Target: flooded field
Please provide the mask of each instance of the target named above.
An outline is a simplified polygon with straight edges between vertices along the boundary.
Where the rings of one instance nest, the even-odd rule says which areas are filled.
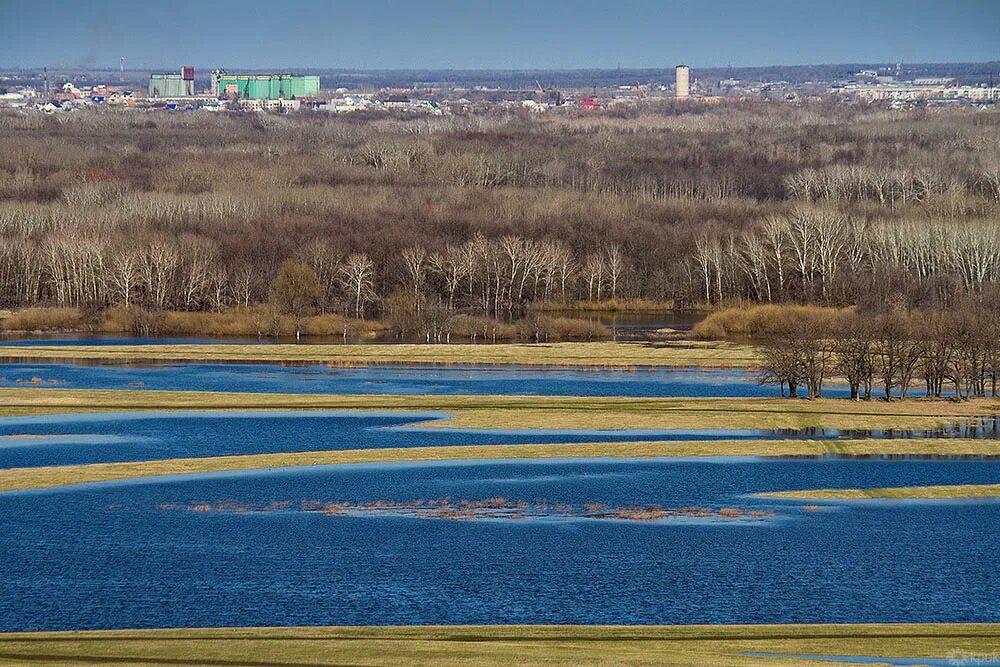
[[[1000,620],[1000,542],[991,527],[1000,521],[1000,502],[909,502],[806,505],[751,497],[752,492],[814,485],[823,487],[996,481],[996,465],[988,462],[732,460],[721,461],[597,460],[370,465],[199,476],[0,495],[0,552],[7,555],[0,587],[0,627],[8,629],[254,625],[468,623],[712,623]],[[301,502],[334,502],[369,510],[376,502],[404,504],[443,498],[491,503],[531,503],[549,507],[705,508],[702,517],[648,521],[542,517],[433,520],[397,512],[347,512],[337,515],[302,510]],[[759,520],[731,520],[718,516],[725,507],[760,512]],[[262,507],[280,502],[277,511],[194,511],[189,507]]]
[[[0,494],[0,547],[5,569],[0,582],[0,630],[282,625],[493,624],[497,623],[612,624],[1000,621],[999,501],[792,501],[753,495],[785,490],[1000,483],[1000,463],[983,457],[841,458],[836,454],[807,458],[697,457],[687,458],[496,459],[330,465],[167,475]],[[962,419],[938,429],[732,429],[722,412],[701,429],[577,429],[449,428],[445,412],[180,411],[46,415],[0,418],[0,469],[281,452],[537,443],[888,438],[997,438],[997,419]],[[761,391],[750,374],[737,371],[665,370],[639,372],[477,367],[332,369],[320,366],[192,364],[128,365],[6,364],[3,382],[21,386],[303,393],[504,394],[647,396],[746,396],[749,402]]]
[[[4,364],[0,369],[0,386],[55,387],[86,389],[129,389],[288,393],[514,395],[664,397],[771,397],[779,395],[775,387],[759,386],[753,373],[738,369],[648,369],[632,370],[465,366],[434,367],[396,366],[377,366],[353,368],[329,368],[320,364],[301,365],[173,363],[167,364],[85,365],[45,363]],[[847,387],[832,387],[826,393],[832,396],[849,394]]]
[[[809,429],[626,429],[622,430],[441,428],[447,425],[448,413],[355,412],[223,411],[188,412],[180,411],[77,414],[0,418],[0,469],[63,465],[288,452],[477,445],[669,441],[828,440],[862,438],[999,438],[1000,432],[996,421],[964,420],[953,425],[935,429],[863,430]]]
[[[279,452],[465,445],[522,444],[691,440],[815,438],[818,434],[752,429],[654,430],[524,430],[431,428],[417,425],[428,420],[447,420],[443,413],[264,412],[161,412],[109,413],[0,418],[0,469],[25,467]]]

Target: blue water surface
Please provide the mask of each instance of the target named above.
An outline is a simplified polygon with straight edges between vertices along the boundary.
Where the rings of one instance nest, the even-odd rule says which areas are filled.
[[[809,437],[813,435],[752,429],[662,430],[545,430],[463,429],[420,426],[421,422],[447,420],[446,413],[353,412],[207,411],[203,412],[138,412],[50,415],[0,418],[0,468],[8,468],[150,460],[170,458],[326,450],[468,445],[688,440],[782,438]]]
[[[662,397],[773,397],[779,395],[776,387],[759,386],[752,372],[740,369],[702,369],[686,368],[633,370],[471,366],[377,366],[354,368],[331,368],[321,365],[163,363],[78,365],[69,363],[5,363],[0,370],[0,386],[31,386],[88,389],[128,389],[284,393],[516,395]],[[831,386],[825,395],[847,395],[847,388]]]
[[[56,490],[0,494],[0,551],[4,556],[4,576],[0,578],[0,630],[257,625],[476,623],[732,623],[1000,621],[1000,502],[853,502],[824,504],[821,511],[804,511],[802,504],[747,497],[752,492],[795,488],[999,482],[1000,469],[992,462],[825,460],[676,461],[658,460],[571,460],[341,466],[114,483]],[[575,503],[600,502],[611,506],[738,507],[776,511],[779,516],[760,522],[636,522],[589,520],[462,521],[384,516],[333,516],[295,511],[224,513],[162,509],[164,503],[237,501],[248,503],[312,500],[363,502],[447,497],[457,500],[495,498]]]

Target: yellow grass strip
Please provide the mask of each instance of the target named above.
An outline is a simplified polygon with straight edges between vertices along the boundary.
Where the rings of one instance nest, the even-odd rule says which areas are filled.
[[[86,390],[39,388],[1,388],[0,393],[0,416],[84,412],[197,410],[367,410],[447,412],[453,419],[428,424],[437,427],[528,429],[535,428],[578,429],[802,429],[814,428],[876,430],[895,428],[926,429],[956,422],[965,417],[992,416],[1000,413],[1000,399],[981,399],[963,402],[923,400],[854,402],[841,399],[802,400],[725,398],[627,398],[615,397],[360,395],[318,394],[270,394],[128,390]]]
[[[1000,484],[982,484],[980,485],[953,485],[851,489],[826,489],[774,492],[756,494],[762,497],[789,499],[818,500],[896,499],[948,499],[1000,497]]]
[[[328,465],[464,460],[689,457],[737,456],[768,457],[815,456],[834,454],[853,456],[1000,456],[1000,442],[993,440],[923,440],[795,441],[699,441],[653,442],[452,446],[318,451],[169,459],[145,461],[23,468],[0,470],[0,492],[48,488],[88,483],[174,475]]]
[[[716,667],[739,667],[773,665],[796,667],[831,664],[812,660],[751,657],[745,653],[957,658],[986,657],[1000,653],[1000,627],[995,624],[912,624],[696,626],[464,626],[221,628],[19,633],[0,634],[0,664],[51,664],[69,666],[114,663],[137,665],[237,664],[252,667],[267,665],[443,665],[506,666],[514,664],[578,665],[712,665]]]
[[[522,365],[627,368],[648,366],[669,367],[747,367],[756,364],[756,354],[751,346],[722,342],[674,341],[659,343],[634,342],[624,343],[596,342],[576,342],[541,344],[463,344],[441,345],[408,344],[306,345],[240,345],[228,344],[65,346],[0,346],[0,359],[103,360],[120,361],[139,360],[223,362],[299,362],[328,363],[334,366],[406,364],[449,365],[477,364],[486,365]]]

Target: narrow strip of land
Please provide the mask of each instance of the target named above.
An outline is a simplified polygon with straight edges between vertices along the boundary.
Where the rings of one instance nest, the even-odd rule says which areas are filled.
[[[337,450],[166,459],[142,461],[6,469],[0,470],[0,491],[16,491],[59,487],[90,483],[165,476],[347,464],[483,460],[591,458],[748,457],[787,457],[835,455],[864,457],[873,456],[975,456],[1000,457],[1000,441],[955,439],[889,440],[867,440],[705,441],[651,442],[603,442],[567,444],[489,445]]]
[[[849,500],[872,499],[950,499],[1000,497],[1000,484],[969,484],[967,485],[952,485],[850,489],[821,489],[763,493],[758,495],[763,497],[810,500]]]
[[[690,626],[461,626],[226,628],[25,633],[0,633],[0,664],[92,665],[96,664],[262,666],[298,667],[308,665],[509,665],[513,664],[588,665],[656,664],[669,665],[711,664],[720,667],[775,665],[802,667],[832,663],[796,658],[752,657],[753,653],[796,655],[958,659],[981,658],[1000,654],[1000,627],[996,624],[908,624],[800,625]]]
[[[332,366],[415,364],[432,365],[511,365],[621,368],[694,366],[708,368],[751,367],[757,363],[756,353],[750,346],[724,342],[679,341],[675,342],[631,342],[627,343],[589,342],[538,344],[463,344],[441,345],[410,344],[292,345],[189,344],[161,345],[0,346],[0,359],[91,360],[118,361],[142,360],[153,361],[228,362],[293,362],[326,363]]]
[[[446,412],[452,419],[429,422],[430,426],[445,428],[562,429],[609,430],[632,429],[752,429],[773,430],[832,429],[843,430],[932,429],[972,417],[992,417],[1000,412],[1000,399],[980,399],[963,402],[924,400],[854,402],[842,399],[797,400],[783,399],[708,398],[633,398],[609,397],[402,395],[269,394],[132,390],[89,390],[34,388],[1,388],[0,393],[0,415],[11,416],[62,413],[132,411],[213,410],[340,410]]]

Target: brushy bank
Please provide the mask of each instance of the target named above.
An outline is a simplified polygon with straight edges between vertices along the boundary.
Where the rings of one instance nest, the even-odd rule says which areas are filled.
[[[278,338],[294,337],[297,330],[306,336],[355,340],[379,337],[413,339],[412,332],[401,330],[393,324],[378,320],[362,320],[329,313],[298,318],[267,304],[213,311],[151,311],[140,307],[119,305],[93,312],[71,307],[35,307],[0,315],[0,330],[15,333],[42,333],[65,332],[106,333],[145,336],[200,336]],[[426,342],[448,342],[454,339],[478,342],[513,341],[542,342],[564,340],[602,340],[610,337],[609,331],[602,324],[587,320],[536,314],[510,322],[503,322],[487,317],[464,314],[455,314],[443,319],[435,336]]]
[[[832,318],[844,312],[850,312],[850,308],[838,308],[818,306],[766,304],[726,308],[713,312],[692,328],[693,337],[700,340],[744,340],[758,338],[771,332],[775,323],[786,319],[825,318]]]

